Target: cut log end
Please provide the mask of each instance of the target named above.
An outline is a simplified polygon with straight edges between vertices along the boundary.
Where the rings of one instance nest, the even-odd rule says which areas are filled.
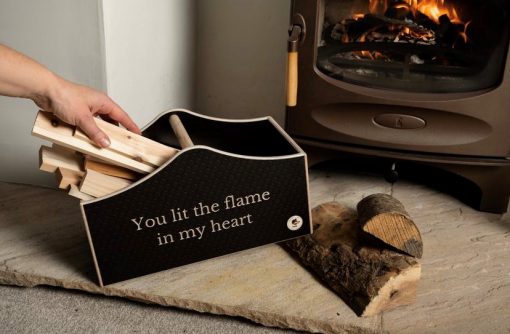
[[[399,250],[417,258],[421,258],[423,253],[423,243],[419,230],[412,220],[402,204],[398,200],[391,196],[386,194],[374,194],[363,199],[357,206],[360,225],[363,230],[373,236],[385,243]]]

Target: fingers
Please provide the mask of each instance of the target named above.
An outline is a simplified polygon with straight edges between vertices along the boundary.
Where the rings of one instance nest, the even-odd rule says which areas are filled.
[[[140,129],[123,109],[110,99],[108,101],[108,105],[104,106],[101,113],[112,120],[121,124],[128,130],[135,133],[140,135],[141,133]]]
[[[110,146],[111,142],[107,135],[98,127],[94,119],[94,118],[90,112],[86,111],[77,120],[77,126],[95,143],[99,146],[103,148]]]

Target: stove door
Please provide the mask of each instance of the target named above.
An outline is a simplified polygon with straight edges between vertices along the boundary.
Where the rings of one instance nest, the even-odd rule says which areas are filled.
[[[470,92],[490,89],[497,86],[501,83],[508,45],[510,16],[510,1],[498,0],[322,0],[320,4],[319,26],[321,38],[317,40],[317,68],[323,73],[337,80],[366,87],[425,93],[449,93]]]

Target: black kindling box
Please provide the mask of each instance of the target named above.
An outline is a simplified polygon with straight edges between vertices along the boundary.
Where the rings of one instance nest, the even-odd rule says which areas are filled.
[[[169,122],[169,117],[174,114],[178,115],[192,140],[194,146],[184,149],[156,170],[127,188],[107,196],[80,203],[99,281],[101,286],[259,246],[302,236],[312,232],[309,203],[307,164],[306,155],[273,119],[269,117],[250,120],[230,120],[207,117],[185,110],[173,110],[161,114],[143,130],[144,136],[166,145],[180,148]]]

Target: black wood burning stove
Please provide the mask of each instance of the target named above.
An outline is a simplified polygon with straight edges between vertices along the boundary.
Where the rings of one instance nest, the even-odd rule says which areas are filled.
[[[293,0],[292,21],[289,51],[293,54],[297,51],[298,67],[297,104],[287,108],[287,130],[307,150],[312,161],[334,156],[340,153],[383,159],[393,166],[410,162],[436,167],[461,176],[475,185],[472,205],[481,210],[500,213],[506,211],[510,195],[510,72],[508,50],[510,31],[510,1],[502,0]]]

